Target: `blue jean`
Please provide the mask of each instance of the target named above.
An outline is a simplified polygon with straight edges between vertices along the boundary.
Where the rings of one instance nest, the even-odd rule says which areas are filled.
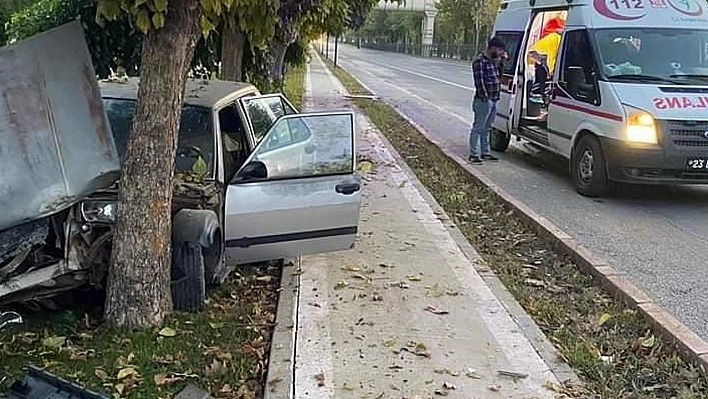
[[[475,157],[479,156],[479,148],[481,145],[481,155],[489,155],[489,133],[496,114],[496,102],[474,98],[472,108],[474,116],[474,120],[469,137],[469,146],[470,156]]]

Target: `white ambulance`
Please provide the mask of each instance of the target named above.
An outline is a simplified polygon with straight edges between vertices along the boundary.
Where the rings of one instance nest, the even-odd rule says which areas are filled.
[[[503,0],[493,33],[505,42],[509,59],[503,67],[501,96],[490,140],[491,149],[502,152],[507,149],[512,135],[529,144],[561,155],[568,159],[577,191],[586,196],[599,196],[606,192],[609,182],[672,184],[708,183],[708,3],[704,0]]]

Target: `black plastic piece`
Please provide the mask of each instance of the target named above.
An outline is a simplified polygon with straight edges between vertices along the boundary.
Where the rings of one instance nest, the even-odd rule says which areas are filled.
[[[78,385],[65,380],[54,375],[40,368],[31,365],[29,372],[21,381],[15,381],[6,394],[6,398],[11,399],[111,399],[109,396],[88,390]]]

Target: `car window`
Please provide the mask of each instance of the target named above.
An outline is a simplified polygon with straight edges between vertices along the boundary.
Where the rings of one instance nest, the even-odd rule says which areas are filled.
[[[499,32],[496,36],[500,38],[505,44],[508,56],[508,60],[503,67],[503,75],[514,75],[518,60],[518,53],[523,37],[523,32]]]
[[[354,148],[353,117],[350,112],[336,114],[316,114],[292,116],[280,119],[267,134],[262,145],[255,152],[252,161],[259,161],[265,164],[269,179],[276,179],[326,175],[331,174],[352,173],[354,165]]]
[[[312,134],[307,125],[301,119],[289,119],[284,123],[275,125],[273,134],[269,134],[263,146],[263,149],[268,151],[307,140]]]
[[[256,97],[243,99],[244,107],[250,121],[252,127],[256,142],[259,143],[275,122],[279,117],[297,112],[285,102],[282,97],[277,96]]]
[[[215,155],[214,149],[213,120],[212,113],[209,108],[192,106],[184,106],[182,112],[180,126],[180,130],[178,134],[178,148],[176,160],[176,171],[181,172],[193,172],[203,177],[211,176],[213,172]],[[136,101],[132,100],[107,98],[103,100],[120,159],[124,159],[135,113]]]

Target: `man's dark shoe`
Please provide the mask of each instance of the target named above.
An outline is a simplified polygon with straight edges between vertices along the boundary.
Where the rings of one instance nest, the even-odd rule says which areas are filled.
[[[483,162],[481,158],[477,156],[469,156],[468,159],[469,162],[473,164],[482,164]]]
[[[498,158],[490,154],[485,154],[487,155],[482,155],[482,159],[488,161],[495,162],[499,160]]]

